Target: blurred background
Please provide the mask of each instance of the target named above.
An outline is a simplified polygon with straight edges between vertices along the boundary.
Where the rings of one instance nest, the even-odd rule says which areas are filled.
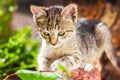
[[[107,23],[107,25],[108,25],[112,35],[112,41],[117,51],[117,55],[118,55],[120,59],[120,0],[0,0],[0,80],[1,80],[7,75],[16,71],[20,69],[25,69],[36,70],[37,68],[37,62],[36,58],[39,51],[40,44],[40,40],[33,22],[32,15],[30,11],[30,5],[32,4],[40,6],[48,6],[48,7],[52,5],[61,5],[65,6],[71,3],[75,3],[78,5],[79,17],[84,17],[90,19],[98,19]],[[120,75],[114,68],[105,56],[104,54],[101,60],[103,67],[102,74],[103,80],[120,80]],[[10,80],[19,80],[18,78],[14,77]]]

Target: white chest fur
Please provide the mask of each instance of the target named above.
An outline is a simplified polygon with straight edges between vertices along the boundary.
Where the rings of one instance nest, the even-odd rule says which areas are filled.
[[[43,56],[47,57],[51,59],[56,59],[63,55],[70,55],[74,53],[78,52],[78,49],[76,41],[75,35],[73,36],[67,40],[62,43],[61,45],[56,47],[57,46],[47,45],[46,44],[44,40],[42,43],[41,50],[39,54],[39,56]]]

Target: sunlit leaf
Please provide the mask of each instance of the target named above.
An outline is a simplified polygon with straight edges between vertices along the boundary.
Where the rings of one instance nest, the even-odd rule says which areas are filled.
[[[23,80],[56,80],[60,77],[59,73],[55,72],[40,72],[34,71],[24,70],[20,70],[18,71],[17,72],[18,76]]]
[[[3,15],[3,11],[1,9],[0,11],[0,16],[2,16]]]

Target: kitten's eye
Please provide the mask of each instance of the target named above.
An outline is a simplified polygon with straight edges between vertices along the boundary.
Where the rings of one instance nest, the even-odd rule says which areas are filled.
[[[59,32],[58,35],[60,36],[62,36],[66,33],[64,32]]]
[[[47,32],[43,32],[43,33],[45,36],[49,36],[49,33]]]

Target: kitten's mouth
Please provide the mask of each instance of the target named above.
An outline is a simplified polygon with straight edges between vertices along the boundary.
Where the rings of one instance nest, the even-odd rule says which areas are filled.
[[[57,43],[51,43],[51,45],[55,46]]]
[[[62,45],[58,43],[60,42],[55,43],[57,44],[52,44],[52,43],[50,44],[54,47],[58,47]]]

